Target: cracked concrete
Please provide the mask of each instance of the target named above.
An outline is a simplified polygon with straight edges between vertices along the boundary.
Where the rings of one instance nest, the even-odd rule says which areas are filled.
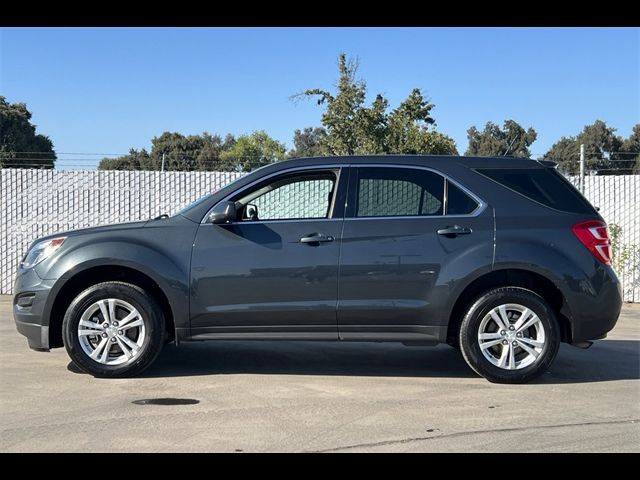
[[[563,345],[552,369],[535,382],[525,385],[493,385],[474,375],[455,350],[448,347],[407,347],[397,344],[283,342],[199,343],[167,348],[141,379],[100,380],[76,372],[62,348],[44,354],[28,350],[25,339],[15,331],[10,312],[10,296],[0,298],[0,451],[221,451],[225,452],[286,451],[341,452],[408,451],[640,451],[640,306],[625,305],[621,320],[608,338],[586,351]],[[194,405],[134,405],[132,401],[160,397],[191,398],[201,402]]]

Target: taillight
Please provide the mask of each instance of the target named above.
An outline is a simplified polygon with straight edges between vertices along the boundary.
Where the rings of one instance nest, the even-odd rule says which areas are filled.
[[[574,225],[572,231],[577,237],[598,260],[607,265],[611,265],[612,251],[610,239],[607,226],[604,222],[596,220],[589,220]]]

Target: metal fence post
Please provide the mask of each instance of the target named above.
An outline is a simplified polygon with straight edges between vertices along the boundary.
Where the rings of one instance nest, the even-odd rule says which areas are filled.
[[[580,159],[579,180],[580,190],[584,195],[585,185],[585,145],[581,143],[580,148]]]

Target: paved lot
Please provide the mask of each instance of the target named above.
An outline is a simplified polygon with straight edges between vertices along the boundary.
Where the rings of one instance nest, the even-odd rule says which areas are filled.
[[[0,451],[246,451],[640,451],[640,305],[625,306],[621,320],[608,339],[585,351],[563,345],[552,370],[533,384],[516,386],[494,385],[472,374],[456,351],[448,347],[412,348],[394,344],[337,344],[302,342],[202,343],[167,348],[141,379],[103,380],[75,372],[63,348],[42,354],[28,350],[25,340],[13,329],[9,296],[2,296],[0,306]],[[136,405],[132,401],[160,397],[197,399],[199,404],[174,406]]]

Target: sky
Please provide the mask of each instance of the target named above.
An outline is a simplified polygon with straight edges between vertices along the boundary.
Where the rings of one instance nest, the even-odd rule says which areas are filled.
[[[221,28],[0,28],[0,93],[10,102],[26,102],[39,132],[50,137],[59,156],[58,166],[95,165],[103,153],[124,154],[131,148],[150,148],[152,138],[167,130],[188,134],[211,133],[239,135],[262,129],[291,148],[294,129],[321,125],[322,108],[313,101],[292,102],[290,96],[309,88],[334,89],[337,78],[337,59],[341,51],[360,60],[359,76],[368,83],[369,101],[382,92],[394,107],[418,86],[436,107],[432,110],[438,130],[453,137],[461,154],[467,147],[466,131],[470,126],[512,119],[539,132],[531,151],[534,157],[545,153],[559,137],[578,134],[584,125],[601,118],[625,137],[640,119],[640,28]]]

